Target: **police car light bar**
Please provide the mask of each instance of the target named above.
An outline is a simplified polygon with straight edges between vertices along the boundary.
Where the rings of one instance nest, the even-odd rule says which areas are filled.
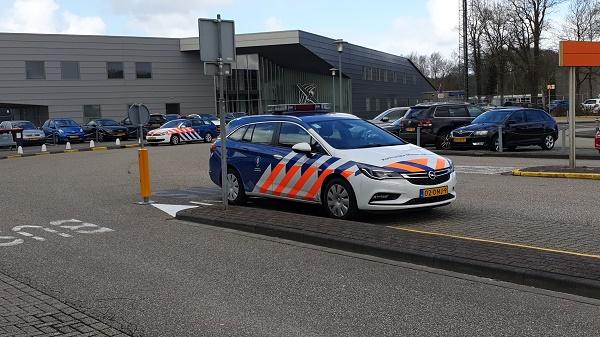
[[[331,111],[330,103],[311,103],[307,104],[289,104],[267,105],[267,111],[273,114],[298,113],[299,112],[318,112],[327,113]]]

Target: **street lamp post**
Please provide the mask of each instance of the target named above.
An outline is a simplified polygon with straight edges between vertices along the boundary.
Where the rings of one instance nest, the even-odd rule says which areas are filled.
[[[339,112],[343,112],[343,93],[342,72],[342,54],[344,46],[346,42],[341,39],[337,39],[334,43],[336,47],[338,54],[338,59],[339,81],[339,98],[340,102],[339,106],[340,106]]]
[[[332,85],[333,105],[332,110],[335,111],[336,98],[335,97],[335,78],[337,69],[335,68],[331,68],[330,71],[331,71],[332,79]]]

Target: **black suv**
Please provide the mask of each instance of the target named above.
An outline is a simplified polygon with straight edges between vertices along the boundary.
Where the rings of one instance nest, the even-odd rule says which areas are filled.
[[[479,107],[474,105],[457,103],[433,103],[431,104],[421,104],[411,107],[401,122],[400,128],[397,133],[401,138],[409,142],[416,144],[417,140],[417,128],[420,127],[420,145],[425,146],[433,143],[437,149],[450,149],[451,145],[450,138],[450,133],[455,129],[462,126],[470,124],[473,119],[485,111]]]

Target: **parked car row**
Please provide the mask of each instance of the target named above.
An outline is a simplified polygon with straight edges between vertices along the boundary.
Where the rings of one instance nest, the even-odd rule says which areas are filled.
[[[23,120],[15,121],[5,121],[0,124],[0,129],[9,130],[13,135],[14,140],[17,141],[17,134],[22,138],[18,141],[24,145],[42,144],[47,142],[54,143],[79,142],[90,140],[96,140],[100,141],[120,139],[125,140],[132,138],[138,138],[139,126],[132,124],[128,117],[118,122],[112,119],[104,118],[91,120],[86,125],[81,125],[72,119],[68,118],[51,118],[45,121],[41,127],[36,127],[32,122]],[[218,125],[219,120],[214,116],[209,114],[193,115],[186,116],[176,115],[151,114],[148,122],[142,128],[142,135],[147,138],[148,134],[154,130],[163,129],[174,129],[188,127],[193,128],[195,133],[190,136],[183,134],[178,136],[180,142],[199,140],[212,141],[219,133]],[[233,114],[228,114],[231,120],[237,117]]]
[[[558,136],[558,127],[556,121],[544,110],[519,107],[505,107],[493,108],[487,111],[476,105],[448,103],[434,103],[432,104],[421,104],[408,108],[399,108],[388,110],[378,116],[371,122],[411,143],[418,143],[422,146],[433,145],[438,149],[444,150],[470,148],[484,148],[496,151],[500,151],[499,127],[502,127],[502,147],[512,150],[519,146],[538,145],[547,150],[552,149]],[[398,119],[389,123],[383,123],[383,118],[393,112],[406,110]]]

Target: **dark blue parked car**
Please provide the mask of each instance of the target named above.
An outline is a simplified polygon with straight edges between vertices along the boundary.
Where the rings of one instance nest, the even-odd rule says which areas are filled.
[[[543,110],[515,107],[510,109],[492,110],[484,113],[472,121],[470,125],[458,128],[451,132],[451,148],[488,148],[494,151],[499,151],[500,147],[498,134],[499,126],[502,126],[502,147],[513,151],[517,146],[521,146],[540,145],[544,150],[549,150],[553,148],[558,137],[558,127],[555,119]]]
[[[566,100],[553,100],[549,102],[548,108],[549,112],[552,112],[557,109],[566,110],[570,109],[569,108],[569,102]]]
[[[71,141],[84,141],[85,137],[84,131],[80,125],[71,119],[65,118],[50,118],[43,124],[42,129],[46,135],[46,138],[56,143]]]

